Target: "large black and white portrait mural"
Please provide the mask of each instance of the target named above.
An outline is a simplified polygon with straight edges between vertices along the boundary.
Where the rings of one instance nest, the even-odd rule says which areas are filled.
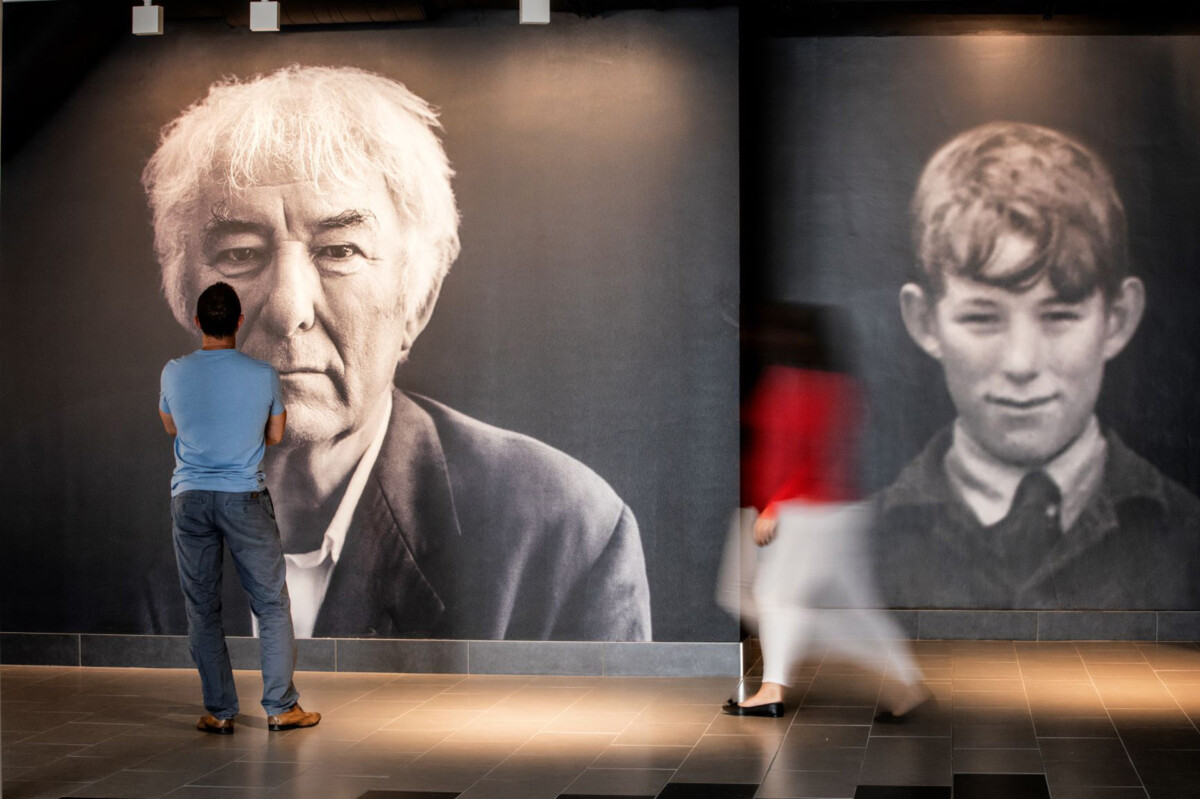
[[[767,72],[776,76],[769,102],[769,273],[770,290],[787,297],[843,305],[855,320],[859,362],[871,404],[867,480],[875,496],[875,568],[886,605],[908,608],[1074,609],[1200,609],[1200,451],[1195,444],[1200,376],[1200,283],[1194,271],[1200,252],[1193,199],[1200,187],[1200,46],[1192,39],[1076,37],[966,36],[881,39],[802,39],[773,42]]]
[[[245,316],[238,345],[281,372],[288,432],[263,463],[283,539],[296,633],[303,637],[393,637],[591,641],[734,640],[737,628],[712,603],[711,588],[728,511],[736,503],[736,354],[738,214],[736,12],[715,13],[623,14],[530,30],[484,13],[435,27],[293,31],[270,37],[203,23],[180,24],[156,41],[130,39],[102,62],[74,96],[3,167],[3,292],[13,309],[4,321],[5,445],[4,630],[181,634],[188,628],[170,543],[168,501],[171,449],[153,414],[161,365],[197,346],[192,316],[199,291],[221,279],[238,290]],[[224,619],[229,634],[253,634],[250,608],[227,568]]]

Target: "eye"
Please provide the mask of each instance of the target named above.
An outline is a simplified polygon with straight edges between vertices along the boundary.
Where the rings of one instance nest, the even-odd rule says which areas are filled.
[[[265,254],[259,249],[248,247],[237,247],[218,251],[214,259],[214,265],[222,272],[226,274],[242,274],[257,268],[265,261]]]
[[[1078,311],[1062,309],[1064,310],[1057,310],[1047,311],[1042,314],[1043,321],[1050,323],[1067,323],[1077,321],[1081,319],[1081,315]]]
[[[974,312],[960,315],[955,319],[961,324],[972,326],[993,326],[999,324],[1000,318],[999,314],[990,313]]]
[[[361,251],[355,246],[351,244],[337,244],[324,246],[319,248],[316,253],[318,257],[336,260],[343,260],[362,255]]]

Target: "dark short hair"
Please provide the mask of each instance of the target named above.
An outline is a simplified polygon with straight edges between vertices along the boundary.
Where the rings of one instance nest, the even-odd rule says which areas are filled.
[[[224,338],[234,334],[238,327],[238,320],[242,313],[240,301],[234,289],[225,282],[217,282],[205,289],[198,298],[196,312],[203,333],[213,338]]]
[[[1116,296],[1128,271],[1127,219],[1112,178],[1103,162],[1083,144],[1055,130],[1025,123],[993,122],[963,132],[935,152],[922,173],[912,203],[912,232],[917,259],[915,281],[937,298],[944,292],[944,275],[956,275],[1012,291],[1026,291],[1047,275],[1057,295],[1065,301],[1079,301],[1100,289],[1107,299]],[[1002,239],[1010,235],[1025,239],[1032,245],[1018,256],[1002,251]]]

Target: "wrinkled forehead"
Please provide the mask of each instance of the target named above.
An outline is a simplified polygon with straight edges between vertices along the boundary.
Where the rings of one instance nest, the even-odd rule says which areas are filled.
[[[379,226],[394,228],[402,224],[394,196],[381,176],[376,175],[344,180],[326,177],[316,180],[286,171],[278,171],[273,174],[264,174],[261,180],[241,186],[224,179],[220,174],[201,181],[192,206],[192,220],[241,218],[246,215],[261,217],[281,215],[290,222],[300,224],[309,219],[326,219],[351,212],[370,218]]]

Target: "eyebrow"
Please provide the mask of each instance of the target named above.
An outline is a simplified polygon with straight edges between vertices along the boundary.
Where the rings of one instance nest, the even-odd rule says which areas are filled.
[[[250,233],[269,237],[272,231],[270,227],[253,222],[231,218],[220,210],[214,210],[210,219],[203,227],[203,237],[205,246],[212,246],[215,240],[221,236],[242,233]],[[313,226],[320,231],[337,230],[363,226],[374,227],[377,219],[373,212],[363,209],[348,209],[337,214],[318,220]]]
[[[230,218],[221,211],[214,210],[210,219],[203,227],[203,239],[205,246],[212,246],[215,240],[221,236],[242,233],[252,233],[260,235],[269,235],[269,229],[265,226],[244,220]]]
[[[319,220],[315,224],[316,228],[323,231],[334,230],[363,226],[374,227],[376,223],[376,217],[371,211],[363,209],[348,209],[336,215]]]

